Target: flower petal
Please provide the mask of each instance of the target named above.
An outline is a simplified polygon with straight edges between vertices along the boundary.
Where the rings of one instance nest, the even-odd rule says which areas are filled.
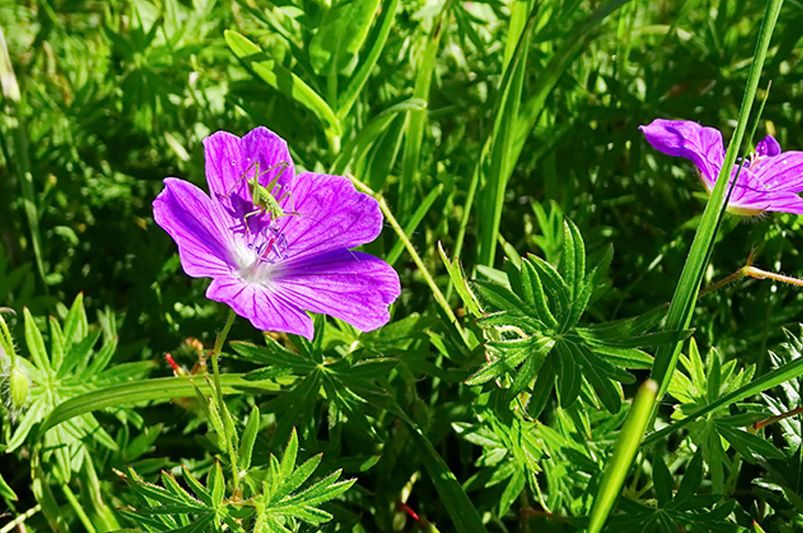
[[[295,214],[282,218],[281,229],[287,242],[287,254],[290,259],[342,248],[351,248],[373,241],[381,232],[383,219],[378,202],[371,196],[357,191],[346,177],[305,172],[298,175],[293,192]]]
[[[232,266],[230,238],[227,233],[226,220],[217,208],[215,204],[201,189],[186,181],[175,178],[166,178],[164,189],[153,202],[154,220],[160,226],[171,236],[178,246],[181,263],[186,274],[192,277],[210,277],[230,272]]]
[[[760,160],[755,172],[756,177],[768,190],[790,192],[797,193],[803,191],[803,152],[797,151],[788,151],[776,156]]]
[[[778,142],[775,138],[770,135],[768,135],[756,145],[756,153],[761,156],[775,156],[781,153],[781,148]]]
[[[292,160],[286,142],[276,134],[264,127],[259,127],[252,130],[242,138],[224,131],[219,131],[204,139],[206,177],[211,195],[226,206],[233,218],[240,219],[246,213],[254,210],[251,193],[247,180],[255,175],[258,169],[260,174],[259,183],[266,187],[275,177],[279,186],[275,191],[278,196],[284,191],[291,190],[295,172]]]
[[[210,299],[227,304],[239,315],[249,320],[254,327],[263,331],[279,331],[301,335],[309,339],[313,337],[313,322],[309,316],[289,299],[262,285],[247,283],[233,275],[226,275],[214,279],[207,290],[206,295]]]
[[[767,198],[769,206],[765,208],[766,211],[781,212],[795,214],[803,214],[803,198],[794,193],[785,192],[783,193],[776,193]]]
[[[671,156],[682,157],[692,161],[699,170],[708,185],[713,187],[724,160],[724,151],[721,133],[716,128],[704,127],[692,121],[656,119],[648,125],[640,127],[648,142],[657,150]]]
[[[387,323],[390,317],[388,307],[400,294],[400,284],[398,274],[390,265],[378,258],[364,253],[341,249],[324,254],[282,263],[282,273],[272,282],[276,292],[310,311],[327,314],[345,321],[363,331],[370,331]]]

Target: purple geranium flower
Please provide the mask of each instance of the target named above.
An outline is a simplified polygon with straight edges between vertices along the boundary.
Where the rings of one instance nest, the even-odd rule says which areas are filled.
[[[357,191],[346,177],[304,172],[296,173],[285,141],[265,127],[258,127],[241,138],[221,130],[204,139],[206,176],[210,195],[190,183],[176,178],[166,178],[164,189],[154,201],[154,219],[177,243],[182,267],[188,276],[213,278],[206,294],[208,298],[225,303],[261,330],[282,331],[312,337],[313,323],[306,311],[329,314],[365,331],[380,327],[389,321],[388,306],[400,295],[400,282],[394,268],[378,258],[351,249],[374,240],[381,231],[383,220],[377,201],[370,196]],[[278,217],[253,203],[249,181],[258,173],[260,185],[275,184],[272,190],[284,213]]]
[[[769,134],[756,147],[756,151],[747,158],[735,184],[728,206],[729,211],[742,215],[755,215],[770,211],[803,214],[803,199],[798,195],[803,189],[803,152],[795,151],[782,152],[779,143]],[[724,162],[725,154],[721,132],[715,128],[705,127],[692,121],[655,119],[651,124],[640,127],[648,142],[657,150],[672,156],[685,158],[693,162],[700,172],[701,179],[709,194],[714,187],[717,177]],[[738,165],[734,165],[731,180],[736,174]]]

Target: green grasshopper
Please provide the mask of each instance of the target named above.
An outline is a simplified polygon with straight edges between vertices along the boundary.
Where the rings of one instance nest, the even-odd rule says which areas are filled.
[[[248,230],[248,221],[251,217],[264,214],[268,215],[271,223],[281,217],[292,215],[297,215],[298,213],[285,211],[280,204],[283,200],[289,196],[290,192],[288,190],[278,198],[274,191],[278,188],[281,189],[281,185],[278,184],[278,180],[288,163],[284,162],[270,167],[263,172],[259,172],[259,163],[256,161],[254,177],[247,178],[248,170],[243,174],[242,179],[246,179],[247,185],[250,189],[251,193],[251,199],[254,209],[243,216],[244,225]],[[259,183],[259,178],[263,175],[278,168],[281,169],[271,180],[268,184],[264,186]]]

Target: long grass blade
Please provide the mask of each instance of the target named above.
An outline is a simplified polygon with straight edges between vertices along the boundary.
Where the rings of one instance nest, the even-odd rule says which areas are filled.
[[[342,132],[340,122],[330,107],[316,91],[293,73],[263,53],[260,47],[238,32],[231,30],[225,30],[224,35],[227,43],[236,56],[263,81],[289,98],[304,106],[314,113],[324,125],[326,135],[333,152],[338,152],[340,139]]]
[[[402,220],[406,220],[408,212],[412,206],[418,170],[423,133],[427,122],[427,110],[409,111],[406,138],[402,158],[402,173],[399,186],[399,203],[397,212]],[[440,47],[441,38],[445,28],[450,2],[446,1],[430,33],[426,38],[426,43],[419,56],[413,97],[428,101],[433,72],[436,64],[437,53]]]
[[[503,80],[500,90],[498,105],[490,142],[490,159],[481,197],[484,201],[480,205],[480,215],[477,219],[485,221],[480,227],[478,263],[489,266],[493,265],[506,188],[508,180],[515,162],[511,159],[511,155],[515,126],[519,113],[526,72],[526,62],[529,39],[534,19],[534,11],[530,2],[515,2],[512,11],[505,58]],[[485,168],[482,158],[479,165],[480,171]]]
[[[704,273],[712,253],[716,236],[726,204],[727,187],[736,158],[741,150],[745,133],[772,35],[783,0],[768,0],[738,118],[736,129],[729,145],[723,165],[714,188],[707,203],[685,264],[676,287],[670,306],[665,327],[669,330],[686,330],[690,325]],[[658,399],[662,398],[669,386],[683,342],[660,346],[656,353],[652,374],[652,378],[659,384]]]
[[[639,389],[619,436],[611,459],[604,472],[591,514],[589,529],[589,533],[596,533],[601,530],[617,498],[641,442],[650,419],[657,392],[657,384],[651,380],[647,380]]]
[[[74,397],[58,405],[42,423],[41,430],[43,432],[74,417],[102,409],[125,406],[145,402],[163,402],[178,398],[194,397],[198,388],[211,392],[208,381],[202,376],[181,376],[173,377],[148,379],[132,381],[96,389],[91,392]],[[272,382],[256,382],[244,380],[241,374],[223,374],[221,378],[222,394],[235,394],[246,390],[277,391],[281,388]]]

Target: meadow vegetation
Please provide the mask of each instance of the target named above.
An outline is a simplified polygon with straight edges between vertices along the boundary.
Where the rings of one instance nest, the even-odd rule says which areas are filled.
[[[803,4],[797,1],[689,0],[140,0],[0,0],[0,531],[468,531],[797,531],[803,528],[803,429],[800,400],[803,383],[803,260],[796,188],[785,203],[752,203],[750,212],[726,207],[728,201],[797,179],[793,171],[762,178],[756,169],[773,145],[759,143],[769,133],[787,151],[803,150]],[[208,157],[220,129],[241,138],[262,125],[286,141],[295,170],[344,177],[294,190],[280,177],[258,190],[248,176],[244,229],[233,230],[268,267],[293,264],[292,224],[324,243],[337,241],[343,260],[369,265],[326,305],[309,303],[326,291],[313,279],[305,292],[243,267],[236,279],[272,287],[289,303],[278,312],[238,308],[238,296],[207,296],[208,275],[193,270],[174,225],[208,216],[189,208],[161,212],[156,197],[169,201],[165,177],[179,177],[205,191],[212,167]],[[657,118],[690,120],[722,131],[725,142],[709,177],[685,159],[662,154],[640,128]],[[293,205],[323,195],[318,218]],[[346,215],[366,231],[328,231]],[[301,278],[325,263],[320,257],[295,270]],[[209,257],[209,239],[199,238],[200,256]],[[299,321],[282,320],[297,308]]]

